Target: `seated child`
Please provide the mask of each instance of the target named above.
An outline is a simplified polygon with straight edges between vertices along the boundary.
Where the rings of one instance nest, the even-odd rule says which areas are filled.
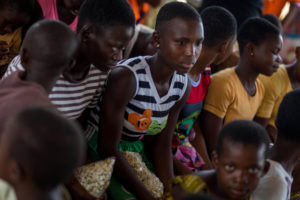
[[[255,120],[267,128],[268,131],[273,142],[277,141],[276,140],[277,134],[277,129],[275,123],[275,121],[281,101],[286,94],[293,89],[300,88],[300,73],[297,72],[300,71],[300,47],[297,47],[295,51],[296,56],[297,60],[293,64],[286,66],[281,66],[276,73],[274,73],[271,77],[261,76],[259,78],[265,87],[265,96],[262,104],[257,112]]]
[[[61,184],[70,176],[74,169],[81,164],[85,155],[85,143],[80,128],[73,122],[69,121],[58,114],[58,113],[45,108],[35,106],[24,109],[10,117],[1,136],[0,145],[0,177],[6,181],[14,188],[16,199],[45,200],[58,200],[67,199]],[[13,192],[13,190],[8,190],[8,192]]]
[[[168,199],[174,199],[173,188],[179,187],[188,193],[208,193],[220,198],[228,200],[241,200],[245,199],[254,191],[258,184],[259,180],[263,174],[263,172],[269,144],[268,136],[266,130],[260,125],[258,123],[246,120],[236,120],[225,125],[219,135],[216,151],[213,152],[212,159],[217,169],[198,172],[197,175],[181,176],[177,177],[172,181],[171,194]],[[263,199],[270,199],[268,198],[260,198]]]
[[[190,161],[194,159],[187,159],[191,162],[186,162],[187,158],[179,155],[185,155],[192,147],[189,148],[182,145],[189,137],[193,127],[196,133],[196,137],[192,142],[192,143],[196,150],[204,160],[206,167],[211,167],[209,156],[207,155],[205,142],[199,128],[199,121],[198,117],[202,109],[204,99],[206,96],[210,80],[211,69],[209,68],[211,64],[217,64],[224,61],[231,54],[236,38],[236,33],[237,25],[234,16],[228,11],[221,7],[213,6],[205,9],[200,13],[203,21],[204,33],[205,38],[204,39],[200,55],[195,65],[188,73],[191,86],[191,92],[187,101],[180,113],[178,122],[174,133],[172,146],[177,159],[184,162],[185,166],[189,166],[189,168],[196,171],[203,167],[199,159],[195,158],[194,160],[199,160],[199,163]],[[179,174],[184,173],[179,164],[175,159],[174,164],[175,169]],[[191,158],[196,157],[191,154]]]
[[[47,19],[60,20],[64,22],[69,25],[70,28],[75,32],[76,32],[77,25],[78,21],[78,16],[80,7],[84,1],[85,0],[71,0],[73,1],[67,0],[38,0],[39,5],[42,11],[44,19]]]
[[[200,127],[206,139],[209,152],[213,151],[216,147],[216,143],[219,132],[224,124],[234,120],[241,119],[253,120],[258,109],[264,97],[264,88],[261,82],[257,78],[259,74],[270,76],[277,71],[282,59],[279,54],[282,44],[282,38],[278,29],[272,24],[266,20],[261,18],[250,18],[241,27],[238,34],[238,39],[240,55],[240,63],[234,68],[226,69],[217,73],[212,76],[204,106],[204,110],[201,114],[200,119]]]
[[[264,176],[260,181],[258,186],[252,195],[250,199],[251,200],[271,199],[274,200],[286,200],[290,199],[291,187],[293,179],[291,176],[293,171],[297,164],[299,164],[300,150],[299,146],[300,140],[299,128],[300,106],[300,89],[295,89],[287,94],[283,99],[279,108],[276,121],[276,125],[278,130],[278,137],[276,142],[272,149],[271,148],[270,158],[267,162],[266,174]]]
[[[138,57],[120,62],[118,67],[112,71],[108,79],[107,86],[103,96],[103,100],[101,104],[100,129],[98,148],[99,154],[103,157],[116,156],[115,178],[109,189],[109,193],[113,199],[124,199],[129,198],[146,199],[155,199],[150,192],[139,179],[121,152],[128,151],[138,152],[144,159],[147,152],[149,160],[146,163],[148,167],[153,169],[166,188],[169,182],[173,177],[173,166],[171,150],[171,145],[172,137],[178,117],[179,113],[189,94],[190,90],[190,86],[186,72],[191,69],[196,61],[200,53],[203,39],[203,26],[200,16],[196,10],[186,3],[178,2],[171,2],[163,6],[158,13],[155,30],[153,34],[153,39],[158,51],[154,56]],[[123,189],[124,187],[132,194],[128,196],[128,192]]]
[[[22,40],[22,27],[30,21],[32,13],[34,9],[35,1],[33,0],[16,0],[12,1],[8,0],[0,0],[0,78],[2,77],[6,70],[9,63],[19,52]]]
[[[94,108],[99,100],[100,94],[108,74],[115,64],[122,59],[124,50],[133,35],[135,26],[135,21],[133,12],[129,4],[123,0],[86,0],[81,7],[78,20],[77,31],[80,47],[74,61],[69,66],[59,78],[55,84],[49,96],[52,102],[60,112],[70,119],[78,119],[87,108]],[[16,57],[10,65],[6,74],[9,75],[11,71],[24,70],[24,68],[20,62],[20,57]]]
[[[23,108],[32,105],[40,105],[50,107],[54,107],[49,100],[48,95],[59,76],[67,67],[72,60],[74,55],[78,48],[78,42],[75,34],[64,23],[51,20],[44,20],[36,23],[29,29],[24,39],[20,52],[20,58],[22,65],[26,69],[26,73],[19,71],[13,72],[11,76],[8,77],[0,82],[0,108],[1,112],[0,119],[0,135],[2,133],[5,122],[9,117]]]

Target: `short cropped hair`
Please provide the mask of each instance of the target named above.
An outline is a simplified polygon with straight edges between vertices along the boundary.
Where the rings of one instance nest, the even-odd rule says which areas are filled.
[[[219,135],[217,143],[217,154],[221,155],[222,154],[223,146],[225,140],[230,141],[237,143],[241,143],[247,145],[254,145],[258,148],[265,145],[266,149],[265,156],[267,156],[270,141],[267,133],[264,127],[263,127],[259,124],[253,121],[245,120],[237,120],[229,123],[224,126]]]
[[[9,134],[11,135],[8,146],[8,151],[12,159],[16,161],[35,185],[39,188],[45,190],[52,189],[65,181],[72,173],[75,168],[82,164],[85,153],[85,141],[79,127],[74,122],[64,118],[54,111],[45,108],[37,107],[29,107],[19,112],[9,121],[3,134]]]
[[[222,7],[216,6],[212,6],[205,9],[200,13],[203,23],[204,30],[204,34],[205,38],[203,42],[203,46],[210,47],[212,47],[219,44],[219,43],[224,41],[230,39],[237,34],[237,23],[235,17],[226,9]]]
[[[266,14],[261,17],[265,19],[268,21],[278,28],[280,31],[281,27],[281,23],[277,17],[275,15],[271,14]]]
[[[87,21],[98,28],[102,27],[106,27],[116,25],[124,25],[128,27],[135,27],[135,16],[131,6],[127,2],[126,0],[86,0],[82,5],[80,9],[78,22],[77,27],[77,32],[79,32],[83,26]]]
[[[0,10],[2,10],[4,8],[11,8],[16,9],[16,11],[20,13],[24,13],[30,15],[31,15],[35,7],[35,4],[38,3],[34,0],[0,0]]]
[[[179,18],[189,20],[194,20],[201,21],[201,18],[199,14],[196,9],[193,8],[193,7],[186,3],[180,2],[172,2],[165,4],[159,11],[159,12],[157,16],[155,28],[157,30],[163,22],[169,21],[175,18]]]
[[[240,53],[243,53],[243,51],[245,47],[248,43],[252,43],[255,45],[259,45],[265,41],[266,39],[272,35],[276,36],[280,34],[280,30],[278,28],[268,21],[265,19],[256,17],[254,18],[250,18],[243,23],[240,28],[238,32],[238,34],[237,41],[238,39]]]
[[[300,89],[296,89],[286,94],[286,95],[283,99],[280,105],[279,110],[277,115],[276,124],[278,131],[278,136],[280,136],[292,141],[300,143],[300,127],[299,123],[300,115]]]

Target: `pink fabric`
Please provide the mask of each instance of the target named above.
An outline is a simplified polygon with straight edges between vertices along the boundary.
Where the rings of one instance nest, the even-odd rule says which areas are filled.
[[[38,0],[39,3],[42,9],[43,15],[44,15],[44,19],[48,19],[59,20],[57,8],[57,0]],[[76,18],[74,20],[69,26],[75,33],[78,21],[78,16],[76,16]]]
[[[178,160],[191,170],[195,172],[200,171],[202,166],[205,164],[201,157],[200,156],[193,147],[186,146],[184,145],[180,145],[177,149],[175,156],[177,160]]]

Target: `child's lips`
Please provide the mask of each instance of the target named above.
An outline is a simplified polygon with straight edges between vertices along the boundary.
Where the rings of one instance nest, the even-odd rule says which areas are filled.
[[[244,196],[246,192],[245,191],[244,189],[240,188],[232,188],[231,191],[235,196]]]
[[[194,65],[195,64],[182,64],[182,67],[188,69],[192,68]]]

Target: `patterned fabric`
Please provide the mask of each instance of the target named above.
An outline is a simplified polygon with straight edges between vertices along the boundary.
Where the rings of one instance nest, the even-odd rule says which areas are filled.
[[[177,149],[176,153],[175,154],[176,159],[178,160],[191,170],[195,172],[199,171],[204,164],[204,162],[197,151],[196,151],[194,147],[185,145],[180,145]]]
[[[165,194],[165,199],[169,200],[173,200],[172,194],[172,190],[175,185],[179,185],[186,193],[209,193],[209,190],[206,184],[199,176],[195,175],[189,175],[187,176],[178,176],[173,179],[169,189],[169,192]]]
[[[7,45],[1,45],[1,46],[9,49],[10,53],[14,53],[16,54],[19,52],[22,40],[22,28],[18,28],[12,33],[1,35],[0,33],[0,41],[8,42],[7,43]],[[5,56],[1,57],[0,58],[0,66],[9,64],[9,58]]]
[[[297,192],[291,195],[291,200],[300,200],[300,191],[298,192]]]
[[[90,69],[85,79],[79,82],[74,83],[67,80],[61,75],[54,86],[49,96],[51,101],[64,116],[70,119],[76,119],[80,117],[83,112],[86,108],[94,108],[99,100],[102,89],[103,91],[104,84],[107,78],[108,72],[103,72],[96,68],[95,66],[91,65]],[[13,72],[16,71],[25,71],[24,67],[22,66],[20,56],[16,56],[10,64],[6,73],[3,78],[5,78]]]
[[[178,146],[183,144],[186,140],[185,138],[188,137],[192,128],[202,109],[205,96],[206,96],[208,87],[210,82],[210,78],[211,72],[210,68],[206,68],[203,73],[200,74],[199,78],[200,79],[196,82],[189,78],[189,80],[191,83],[191,91],[189,96],[183,108],[180,113],[177,125],[174,133],[172,145],[172,148],[177,148]]]
[[[132,71],[135,76],[136,80],[136,91],[134,97],[129,102],[125,109],[125,113],[122,134],[122,140],[132,141],[140,139],[141,136],[146,135],[155,135],[161,132],[164,127],[166,126],[169,112],[172,107],[180,100],[185,93],[188,81],[187,75],[183,75],[175,72],[172,78],[169,91],[164,97],[160,97],[157,91],[151,75],[150,67],[147,62],[145,57],[137,57],[125,61],[120,63],[119,65],[128,69]]]

